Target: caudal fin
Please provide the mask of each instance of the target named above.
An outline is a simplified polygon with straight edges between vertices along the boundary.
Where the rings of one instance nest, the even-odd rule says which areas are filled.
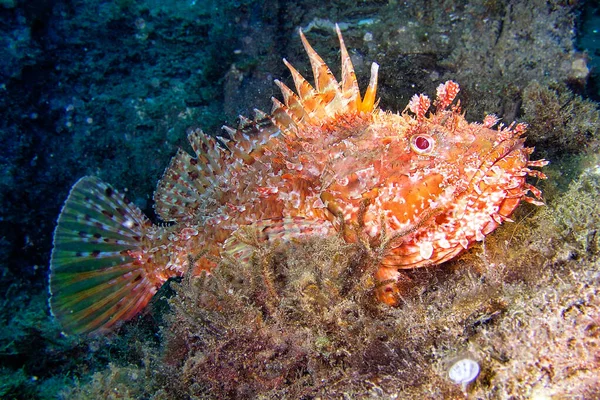
[[[84,333],[108,331],[115,328],[118,323],[131,318],[144,308],[156,291],[154,284],[148,279],[144,266],[131,256],[131,252],[142,248],[143,233],[152,225],[137,207],[126,200],[124,196],[96,177],[83,177],[73,186],[60,215],[54,235],[54,244],[50,266],[50,309],[67,333]]]

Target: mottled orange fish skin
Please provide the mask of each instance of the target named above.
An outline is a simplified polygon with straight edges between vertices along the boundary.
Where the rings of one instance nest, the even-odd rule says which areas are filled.
[[[450,260],[493,231],[510,216],[521,200],[540,203],[525,195],[533,188],[524,182],[527,175],[544,176],[528,167],[545,165],[545,161],[529,162],[530,148],[524,147],[525,124],[494,127],[498,121],[494,116],[487,116],[482,123],[468,123],[455,99],[460,87],[451,81],[439,85],[434,103],[425,95],[415,95],[403,113],[385,112],[376,106],[377,67],[374,63],[368,92],[361,98],[351,62],[338,29],[342,53],[342,81],[338,82],[324,62],[301,35],[313,67],[315,86],[310,85],[287,61],[297,92],[276,80],[283,94],[283,103],[275,98],[273,110],[260,128],[246,119],[238,129],[226,128],[231,140],[224,140],[227,150],[214,139],[198,131],[189,136],[197,157],[179,153],[165,174],[155,196],[159,216],[180,223],[168,230],[157,230],[156,237],[162,260],[160,279],[183,272],[190,256],[204,251],[192,267],[198,270],[212,270],[222,255],[246,262],[253,250],[232,235],[242,226],[254,226],[264,241],[285,240],[315,235],[328,236],[341,231],[346,242],[363,244],[382,256],[376,278],[381,283],[377,293],[379,299],[388,304],[396,304],[401,270],[437,264]],[[187,185],[196,198],[188,201],[178,190]]]
[[[212,271],[225,258],[242,265],[249,262],[257,245],[340,234],[346,241],[362,247],[370,264],[364,270],[375,270],[375,293],[381,302],[394,305],[410,281],[401,271],[446,262],[487,236],[509,217],[522,200],[540,205],[540,191],[526,182],[526,177],[546,178],[542,173],[531,168],[545,166],[546,160],[530,161],[532,149],[524,146],[525,124],[502,125],[494,115],[487,115],[481,123],[467,122],[456,99],[460,86],[451,80],[439,85],[434,102],[422,94],[413,96],[403,113],[392,113],[381,110],[376,99],[378,64],[372,63],[369,85],[362,97],[352,64],[340,31],[336,25],[341,51],[342,77],[339,82],[300,31],[314,74],[314,87],[286,60],[296,91],[276,80],[284,101],[274,99],[271,114],[256,111],[253,121],[241,116],[238,128],[224,127],[224,137],[214,138],[197,129],[187,133],[194,155],[180,149],[165,172],[154,195],[156,212],[167,225],[153,225],[124,195],[96,177],[83,177],[73,185],[57,222],[50,268],[50,309],[69,333],[103,333],[114,329],[143,310],[158,289],[169,277]]]

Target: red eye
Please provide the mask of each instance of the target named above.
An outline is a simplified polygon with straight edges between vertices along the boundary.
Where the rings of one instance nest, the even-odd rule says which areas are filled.
[[[411,137],[410,144],[412,149],[416,152],[420,154],[426,154],[430,153],[433,149],[434,145],[434,139],[428,135],[421,134]]]
[[[430,144],[426,137],[418,136],[415,141],[415,145],[418,149],[422,150],[426,150],[430,145]]]

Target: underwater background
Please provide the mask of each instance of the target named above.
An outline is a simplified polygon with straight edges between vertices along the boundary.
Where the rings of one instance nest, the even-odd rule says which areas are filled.
[[[597,232],[600,225],[600,6],[594,1],[561,0],[479,1],[209,1],[194,0],[38,1],[0,0],[0,101],[1,123],[0,178],[0,398],[129,398],[133,399],[210,398],[600,398],[600,237]],[[362,88],[367,85],[371,62],[380,63],[379,98],[382,109],[401,112],[414,93],[434,93],[438,83],[451,79],[461,84],[460,100],[470,120],[480,120],[487,113],[528,123],[527,144],[536,147],[535,157],[552,161],[543,171],[550,179],[535,184],[543,190],[546,207],[520,206],[514,218],[461,257],[439,267],[410,272],[416,287],[398,309],[366,311],[350,301],[330,316],[326,287],[300,299],[290,288],[284,300],[296,305],[299,313],[263,321],[256,303],[242,304],[231,298],[206,298],[213,288],[184,279],[162,288],[146,311],[110,336],[89,338],[64,335],[48,309],[48,266],[55,221],[72,184],[81,176],[94,175],[114,184],[155,221],[151,193],[178,147],[187,148],[186,130],[198,127],[217,134],[224,123],[234,125],[238,115],[251,115],[254,107],[269,112],[272,96],[280,97],[272,79],[292,80],[280,59],[290,59],[301,72],[310,69],[296,30],[301,27],[319,54],[339,76],[339,47],[332,27],[340,25]],[[289,267],[328,271],[351,261],[344,246],[335,238],[298,245],[285,258]],[[449,365],[460,358],[474,358],[482,369],[475,382],[463,387],[447,379]]]

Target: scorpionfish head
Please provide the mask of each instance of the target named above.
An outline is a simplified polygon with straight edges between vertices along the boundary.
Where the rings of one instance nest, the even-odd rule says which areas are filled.
[[[373,162],[374,170],[372,187],[363,198],[368,198],[368,204],[359,211],[357,219],[367,240],[383,248],[381,266],[377,274],[379,281],[398,281],[400,274],[399,270],[441,263],[451,259],[477,241],[481,241],[511,215],[522,199],[540,206],[541,191],[526,183],[526,175],[545,178],[541,172],[528,168],[546,165],[546,160],[530,161],[529,156],[534,148],[525,147],[523,135],[526,129],[525,124],[497,125],[498,118],[489,114],[482,123],[468,123],[460,110],[460,105],[450,106],[459,89],[456,83],[450,81],[438,86],[435,112],[429,112],[430,101],[425,95],[415,95],[403,113],[399,115],[386,113],[374,114],[371,139],[376,138],[381,148],[378,160]],[[387,298],[385,292],[379,292],[379,298],[392,305],[396,301],[393,297]],[[535,198],[526,195],[530,191]]]
[[[526,195],[530,190],[537,199],[541,192],[524,181],[528,174],[544,179],[543,174],[528,167],[545,165],[547,161],[528,161],[533,148],[525,147],[522,136],[526,129],[525,124],[497,125],[499,119],[491,114],[481,123],[469,123],[461,113],[460,105],[451,105],[459,89],[458,84],[449,81],[438,86],[434,112],[430,112],[431,102],[427,96],[415,94],[404,113],[394,114],[381,111],[373,113],[371,122],[354,145],[355,150],[338,162],[334,169],[338,171],[347,171],[350,178],[340,179],[327,189],[334,194],[345,220],[361,230],[347,229],[346,237],[353,241],[369,241],[370,245],[382,247],[382,267],[378,273],[380,281],[397,277],[398,270],[442,263],[452,258],[475,242],[480,241],[508,218],[522,199],[538,205],[542,203]]]

